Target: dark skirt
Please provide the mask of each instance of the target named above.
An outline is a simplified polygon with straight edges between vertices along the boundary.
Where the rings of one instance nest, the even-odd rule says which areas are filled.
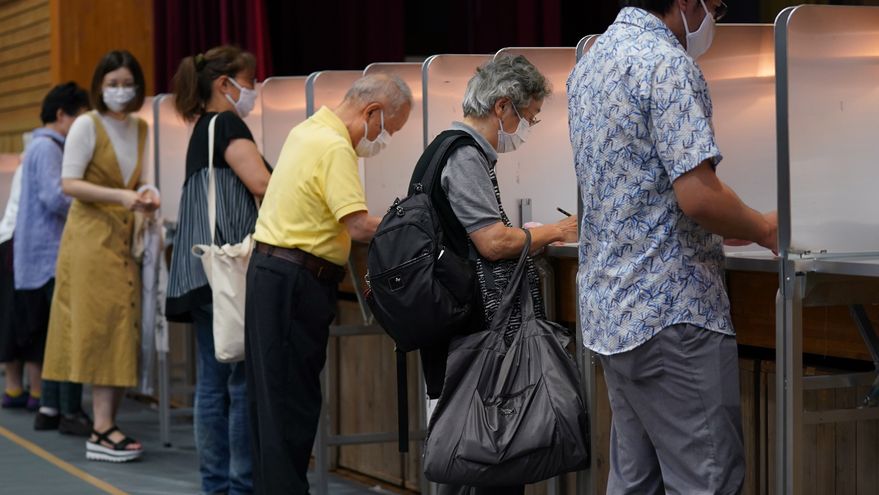
[[[38,289],[16,291],[14,287],[13,256],[13,240],[0,243],[0,362],[22,361],[42,363],[44,354],[52,292],[55,280],[50,280],[46,285]]]

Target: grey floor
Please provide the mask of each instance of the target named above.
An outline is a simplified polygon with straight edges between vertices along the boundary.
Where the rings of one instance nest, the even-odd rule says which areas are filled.
[[[170,495],[199,493],[199,477],[191,423],[179,421],[172,428],[172,448],[162,447],[159,441],[157,414],[147,406],[126,398],[117,421],[126,433],[142,442],[146,452],[140,461],[124,464],[114,464],[86,461],[84,439],[61,435],[56,432],[39,432],[33,430],[33,414],[22,410],[0,410],[0,426],[57,457],[62,461],[113,486],[121,492],[133,495]],[[0,494],[29,495],[76,495],[108,493],[54,465],[0,434]],[[390,493],[377,487],[366,487],[331,475],[329,491],[333,495],[346,495]]]

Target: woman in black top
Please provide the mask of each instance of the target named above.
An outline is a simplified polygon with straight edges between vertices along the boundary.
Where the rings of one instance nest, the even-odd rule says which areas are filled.
[[[211,244],[211,237],[207,206],[209,122],[216,114],[214,142],[214,167],[217,189],[217,206],[215,244],[237,244],[254,230],[257,214],[255,199],[263,197],[270,175],[270,168],[258,151],[251,133],[242,119],[252,110],[256,95],[254,88],[255,57],[235,47],[221,46],[182,61],[174,78],[177,111],[189,122],[195,122],[186,157],[186,174],[179,211],[178,226],[170,272],[166,313],[170,321],[193,322],[197,335],[197,376],[195,410],[195,430],[203,492],[236,494],[252,492],[252,470],[244,363],[222,364],[215,359],[212,326],[212,301],[211,290],[199,259],[191,254],[190,249],[194,244]]]

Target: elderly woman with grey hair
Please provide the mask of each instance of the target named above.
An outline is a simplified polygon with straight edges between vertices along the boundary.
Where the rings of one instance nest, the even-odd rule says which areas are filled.
[[[453,123],[451,129],[467,132],[475,140],[476,146],[462,146],[450,154],[441,175],[441,185],[448,198],[454,213],[469,238],[470,256],[475,262],[483,309],[482,318],[471,331],[484,330],[492,319],[526,240],[525,233],[512,225],[503,207],[495,173],[498,153],[512,152],[525,143],[529,129],[540,122],[537,118],[544,100],[551,92],[548,81],[524,56],[497,58],[481,66],[468,84],[463,102],[464,121]],[[575,242],[577,238],[576,218],[571,216],[557,223],[531,228],[531,253],[535,252],[554,242]],[[447,346],[422,353],[429,393],[435,397],[442,388]],[[512,495],[524,492],[524,487],[473,488],[444,486],[439,492],[443,494],[499,494]],[[526,266],[535,310],[539,318],[545,317],[538,277],[530,257]],[[505,337],[510,340],[519,327],[521,315],[513,313]],[[445,387],[455,386],[446,382]]]

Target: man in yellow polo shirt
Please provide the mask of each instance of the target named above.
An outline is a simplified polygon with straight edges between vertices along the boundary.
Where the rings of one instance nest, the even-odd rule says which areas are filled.
[[[374,156],[383,149],[391,135],[402,128],[408,118],[412,103],[411,91],[403,80],[390,75],[371,75],[357,80],[335,109],[324,107],[289,133],[260,208],[254,239],[258,242],[248,270],[245,325],[246,339],[246,364],[250,422],[252,430],[254,489],[257,494],[308,494],[307,470],[322,403],[319,376],[325,362],[329,325],[334,318],[338,284],[343,277],[352,239],[368,243],[381,219],[368,214],[358,170],[358,157]]]

